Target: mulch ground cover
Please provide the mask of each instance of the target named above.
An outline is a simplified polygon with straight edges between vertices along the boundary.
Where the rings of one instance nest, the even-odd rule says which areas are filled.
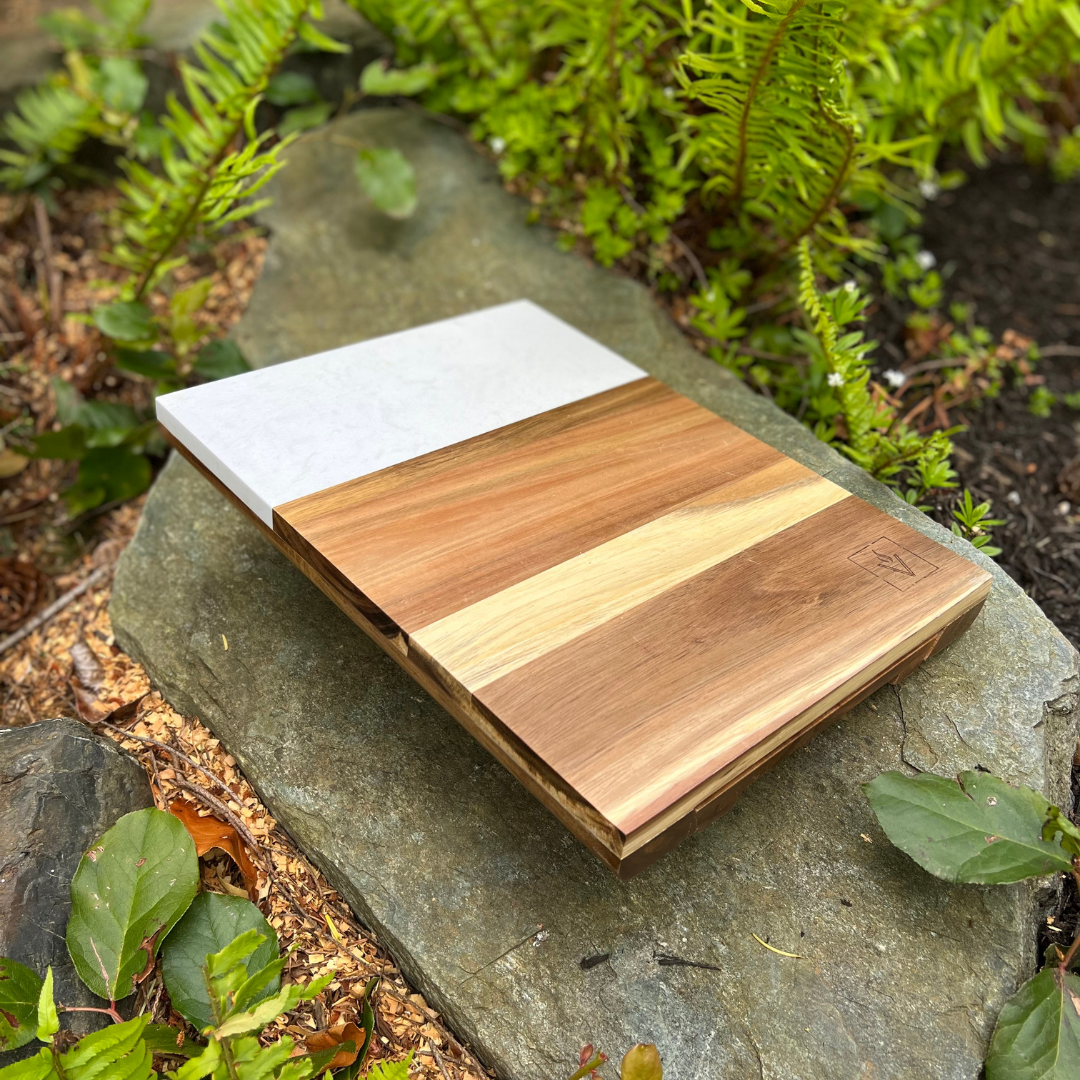
[[[1044,353],[1035,370],[1058,400],[1046,418],[1029,412],[1032,387],[1013,382],[1000,395],[964,412],[965,432],[955,437],[955,461],[961,483],[978,497],[993,500],[994,516],[1006,519],[993,535],[1004,553],[997,559],[1071,641],[1080,648],[1080,414],[1060,402],[1065,394],[1080,391],[1080,184],[1058,185],[1023,164],[1000,163],[984,171],[969,170],[970,180],[963,188],[943,194],[928,207],[922,236],[940,264],[954,269],[946,284],[949,298],[974,304],[976,320],[999,336],[1010,330],[1035,339]]]

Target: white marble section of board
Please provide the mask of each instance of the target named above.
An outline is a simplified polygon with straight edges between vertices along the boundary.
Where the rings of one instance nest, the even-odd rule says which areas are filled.
[[[165,428],[271,528],[273,507],[646,376],[643,371],[533,303],[522,300],[168,394],[157,399],[157,417]]]

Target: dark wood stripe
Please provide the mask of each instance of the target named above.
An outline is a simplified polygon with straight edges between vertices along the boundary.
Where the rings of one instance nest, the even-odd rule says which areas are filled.
[[[739,476],[748,475],[784,459],[782,454],[649,378],[461,444],[276,508],[275,519],[307,541],[325,560],[409,633],[627,532]]]
[[[988,582],[984,571],[861,501],[850,497],[477,691],[475,696],[623,832],[629,834],[822,697],[859,675],[875,656],[910,650],[912,636]],[[883,536],[926,563],[913,587],[900,590],[849,557]]]

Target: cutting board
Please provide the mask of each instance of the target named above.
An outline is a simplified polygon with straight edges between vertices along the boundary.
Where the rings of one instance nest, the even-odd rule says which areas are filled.
[[[730,807],[748,782],[886,682],[897,683],[971,624],[991,587],[988,573],[671,389],[530,302],[521,301],[166,395],[157,400],[159,420],[173,444],[260,526],[265,534],[619,876],[630,877]]]

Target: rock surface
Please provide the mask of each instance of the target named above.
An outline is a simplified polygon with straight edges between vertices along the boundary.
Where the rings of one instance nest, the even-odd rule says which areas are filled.
[[[43,976],[48,965],[53,966],[55,999],[67,1005],[103,1005],[79,980],[67,951],[64,935],[70,910],[69,885],[82,855],[121,815],[154,805],[145,772],[136,760],[112,742],[94,735],[74,719],[55,719],[20,728],[0,729],[0,954],[22,963]],[[111,1022],[96,1014],[61,1014],[62,1028],[82,1035]],[[0,1055],[6,1062],[36,1053],[41,1044],[34,1042],[14,1053]]]
[[[972,631],[897,689],[887,688],[754,785],[731,813],[629,883],[620,883],[181,459],[172,460],[149,498],[136,539],[121,560],[111,606],[116,633],[178,709],[199,715],[226,744],[276,815],[463,1037],[507,1080],[540,1080],[573,1072],[578,1047],[589,1041],[617,1056],[638,1039],[658,1043],[668,1077],[917,1080],[977,1077],[997,1011],[1032,968],[1040,893],[1032,887],[952,887],[928,876],[886,842],[860,790],[860,783],[905,764],[945,773],[978,765],[1066,800],[1076,730],[1077,655],[1028,599],[997,567],[918,513],[690,348],[641,287],[553,249],[551,234],[522,225],[524,206],[503,192],[492,166],[447,129],[406,113],[378,109],[341,122],[336,134],[405,151],[420,175],[420,210],[406,223],[376,216],[355,188],[350,153],[320,133],[299,142],[274,187],[268,262],[237,336],[255,364],[276,362],[522,296],[533,299],[682,391],[882,508],[987,566],[995,576],[993,593]],[[756,942],[752,933],[801,959],[780,956]]]

